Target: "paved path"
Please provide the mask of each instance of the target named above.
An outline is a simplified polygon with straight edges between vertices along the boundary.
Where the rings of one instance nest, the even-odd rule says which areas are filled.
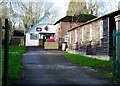
[[[55,84],[53,85],[62,84],[104,84],[108,83],[108,80],[101,77],[97,75],[95,71],[91,69],[84,67],[71,63],[65,58],[62,56],[62,52],[57,50],[44,50],[38,47],[29,47],[27,51],[23,56],[23,69],[22,80],[18,81],[19,84],[27,84],[27,86],[29,86],[31,84],[35,85],[48,84]]]

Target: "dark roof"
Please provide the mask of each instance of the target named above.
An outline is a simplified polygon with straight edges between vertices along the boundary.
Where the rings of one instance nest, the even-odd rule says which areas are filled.
[[[100,19],[103,18],[110,16],[114,17],[120,14],[120,9],[115,11],[114,11],[104,15],[97,18],[95,18],[84,23],[79,26],[73,28],[67,31],[70,31],[82,26],[90,23]]]
[[[94,18],[96,18],[96,17],[90,14],[81,14],[77,16],[66,16],[62,18],[56,22],[54,23],[56,24],[60,22],[60,21],[67,22],[85,22]]]
[[[13,36],[17,36],[20,37],[24,36],[24,31],[22,30],[14,30],[13,32]]]

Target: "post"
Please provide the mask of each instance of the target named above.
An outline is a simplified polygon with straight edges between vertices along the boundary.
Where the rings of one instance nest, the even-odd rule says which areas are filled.
[[[0,86],[2,85],[2,25],[1,21],[2,19],[0,17]]]
[[[4,83],[2,83],[6,86],[7,86],[8,74],[8,56],[9,58],[8,53],[9,55],[9,49],[8,51],[9,47],[8,49],[9,45],[9,28],[8,19],[5,19],[5,43],[4,47],[5,45],[4,50]]]
[[[119,60],[120,62],[120,36],[116,36],[116,47],[117,45],[116,50],[116,60]],[[116,29],[117,33],[120,32],[120,15],[115,17],[116,25]]]
[[[116,76],[116,35],[115,37],[116,33],[116,30],[113,30],[113,59],[112,57],[113,65],[113,76]]]
[[[116,36],[116,60],[120,62],[120,36]],[[118,32],[119,34],[120,30],[116,28],[117,34]]]
[[[0,5],[0,86],[2,85],[2,13],[1,15],[2,11],[2,5]]]

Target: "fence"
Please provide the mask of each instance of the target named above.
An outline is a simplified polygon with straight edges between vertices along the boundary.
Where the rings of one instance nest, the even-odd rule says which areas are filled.
[[[120,32],[119,32],[115,30],[113,30],[113,76],[118,77],[116,78],[120,78]]]

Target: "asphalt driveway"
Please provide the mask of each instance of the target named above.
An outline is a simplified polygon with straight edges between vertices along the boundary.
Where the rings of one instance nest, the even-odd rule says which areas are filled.
[[[89,68],[78,65],[72,63],[62,56],[62,51],[54,50],[43,50],[42,48],[38,47],[28,47],[27,51],[23,56],[23,67],[22,80],[18,81],[18,83],[16,84],[26,85],[28,86],[32,84],[34,85],[51,84],[57,85],[58,84],[87,84],[91,85],[96,84],[96,85],[101,84],[108,84],[109,82],[110,81],[106,79],[98,75],[97,75],[96,71]]]

